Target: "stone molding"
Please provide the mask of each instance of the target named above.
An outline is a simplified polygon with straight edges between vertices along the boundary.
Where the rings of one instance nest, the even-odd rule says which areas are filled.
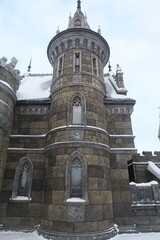
[[[1,127],[4,131],[8,131],[11,125],[12,113],[12,112],[9,106],[4,102],[0,100],[0,129]]]
[[[75,233],[57,232],[53,232],[47,231],[41,228],[38,229],[38,233],[46,238],[56,240],[90,240],[104,240],[109,239],[113,237],[117,234],[117,229],[116,231],[115,227],[113,227],[104,231],[95,232],[81,233]]]
[[[57,91],[60,89],[67,87],[71,87],[74,86],[72,87],[79,86],[90,87],[90,88],[98,90],[100,92],[105,95],[105,92],[97,85],[95,85],[95,82],[91,84],[86,84],[82,82],[81,83],[77,82],[74,83],[73,81],[73,83],[63,84],[63,79],[59,79],[61,80],[56,81],[52,87],[52,95]]]
[[[45,152],[58,148],[65,147],[82,147],[95,148],[107,151],[110,153],[111,153],[111,150],[109,146],[104,144],[95,142],[79,141],[71,141],[69,142],[59,142],[51,144],[45,147]],[[135,151],[134,152],[135,154]]]

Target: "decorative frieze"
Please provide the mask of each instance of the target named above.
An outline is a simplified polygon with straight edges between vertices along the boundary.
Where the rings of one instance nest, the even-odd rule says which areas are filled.
[[[17,107],[15,111],[15,114],[18,115],[44,115],[48,114],[49,108],[48,110],[48,106],[42,106],[44,107],[36,106],[32,106],[28,107],[24,106],[22,107]]]
[[[119,106],[121,107],[115,106],[107,106],[106,109],[107,114],[110,115],[131,115],[133,112],[133,107],[127,106]]]

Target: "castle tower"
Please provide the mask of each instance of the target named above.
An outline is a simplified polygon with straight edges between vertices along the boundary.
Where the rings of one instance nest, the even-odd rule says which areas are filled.
[[[109,143],[107,130],[106,111],[104,103],[105,89],[103,74],[103,70],[108,61],[110,53],[108,44],[104,38],[98,33],[91,30],[84,15],[81,10],[81,2],[78,0],[77,10],[73,17],[70,16],[68,29],[62,32],[58,32],[56,36],[51,40],[48,46],[48,58],[53,68],[53,80],[51,86],[51,102],[49,122],[49,131],[47,134],[46,161],[45,167],[44,196],[40,229],[41,232],[50,234],[56,238],[60,235],[64,239],[96,239],[106,239],[108,228],[112,234],[114,230],[113,225],[112,195],[110,178]]]
[[[3,57],[0,60],[0,189],[2,188],[1,187],[3,176],[7,155],[7,150],[12,122],[12,117],[14,108],[16,101],[16,92],[19,86],[20,75],[19,74],[19,70],[14,69],[18,61],[14,58],[11,59],[11,63],[7,64],[7,58]]]

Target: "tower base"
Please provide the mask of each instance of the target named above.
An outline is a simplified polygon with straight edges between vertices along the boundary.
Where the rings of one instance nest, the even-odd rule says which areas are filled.
[[[104,240],[109,239],[116,235],[117,233],[116,229],[113,227],[105,231],[96,232],[80,233],[76,233],[58,232],[51,232],[44,230],[40,228],[38,230],[38,234],[43,236],[44,238],[48,239],[65,240],[99,240]]]

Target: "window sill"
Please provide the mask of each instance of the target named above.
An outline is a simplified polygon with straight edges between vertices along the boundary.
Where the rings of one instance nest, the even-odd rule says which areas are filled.
[[[10,202],[21,203],[27,203],[31,202],[32,198],[27,197],[23,196],[18,196],[14,198],[10,198]]]
[[[89,203],[89,201],[81,198],[68,198],[70,199],[66,199],[64,202],[68,205],[76,205],[81,204],[88,205]]]

